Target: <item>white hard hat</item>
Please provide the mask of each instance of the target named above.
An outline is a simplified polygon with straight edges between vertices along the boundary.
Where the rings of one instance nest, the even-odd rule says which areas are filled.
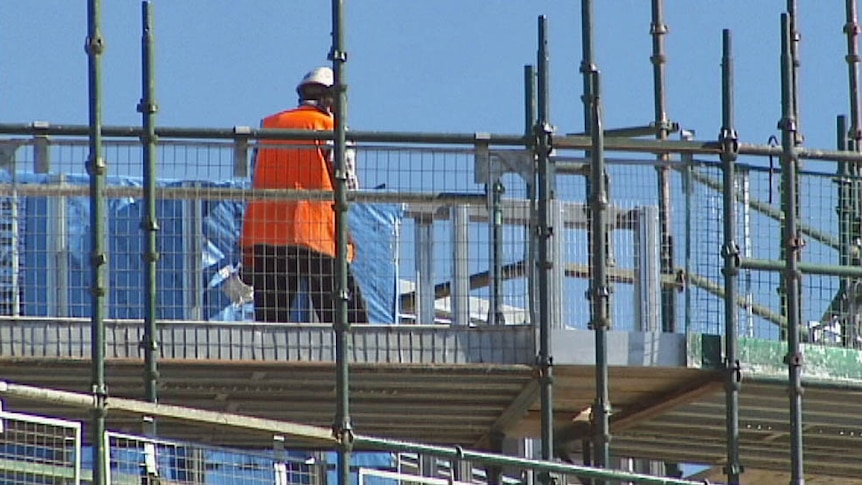
[[[327,88],[331,88],[334,84],[334,74],[331,68],[327,67],[318,67],[306,74],[297,85],[296,90],[301,96],[301,92],[304,87],[310,85],[318,85]]]

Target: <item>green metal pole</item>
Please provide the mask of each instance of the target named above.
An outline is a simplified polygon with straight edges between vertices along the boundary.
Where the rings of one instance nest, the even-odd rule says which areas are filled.
[[[545,474],[552,473],[571,475],[579,477],[603,479],[613,482],[627,482],[657,485],[703,485],[704,481],[696,481],[654,476],[609,469],[601,469],[550,461],[541,461],[504,455],[469,450],[458,447],[447,447],[416,443],[411,443],[390,439],[359,435],[355,437],[356,446],[364,450],[416,453],[450,459],[466,461],[476,464],[485,464],[537,471]]]
[[[782,131],[782,174],[783,184],[782,203],[785,215],[782,238],[785,246],[786,264],[783,279],[786,291],[787,329],[788,352],[786,357],[789,379],[791,466],[791,485],[800,485],[804,484],[803,465],[802,414],[802,387],[801,376],[803,357],[800,351],[799,332],[800,314],[800,279],[799,260],[803,241],[797,230],[797,173],[799,160],[796,153],[795,136],[796,123],[793,114],[793,88],[790,22],[787,14],[781,14],[781,52],[782,119],[779,125]]]
[[[605,151],[719,155],[721,151],[720,145],[715,141],[681,140],[658,140],[606,137]],[[434,133],[418,132],[350,131],[350,139],[359,142],[456,145],[474,147],[476,143],[476,133]],[[74,125],[48,124],[35,127],[31,124],[12,123],[0,123],[0,135],[27,135],[88,136],[89,130],[88,125]],[[156,127],[156,135],[162,139],[220,139],[233,141],[238,137],[237,128],[214,128]],[[242,127],[242,137],[259,140],[328,140],[333,138],[333,132]],[[796,147],[797,158],[803,160],[844,161],[862,164],[862,153],[814,148]],[[590,150],[591,138],[580,135],[561,135],[554,138],[554,145],[557,149]],[[503,146],[522,147],[531,142],[522,134],[492,134],[484,137],[491,146]],[[782,151],[781,147],[746,143],[739,143],[739,155],[766,156],[780,157]],[[139,138],[144,135],[140,126],[103,126],[101,133],[106,136],[121,138]]]
[[[799,100],[799,76],[798,74],[800,65],[799,50],[799,45],[801,37],[797,28],[798,9],[796,0],[787,0],[786,7],[789,21],[790,35],[790,51],[792,66],[791,78],[792,82],[792,94],[793,116],[796,121],[796,130],[794,134],[794,142],[797,146],[803,144],[803,138],[800,127]]]
[[[664,38],[669,29],[664,22],[663,0],[652,0],[652,20],[650,31],[652,38],[652,55],[650,59],[653,66],[654,110],[656,129],[656,140],[666,141],[669,133],[669,124],[666,111],[665,82],[665,70],[666,58],[664,46]],[[674,271],[673,231],[671,220],[670,169],[666,163],[671,159],[667,153],[662,153],[656,156],[659,164],[656,168],[657,176],[659,207],[659,223],[660,243],[659,254],[661,274],[672,275]],[[676,289],[662,286],[661,293],[662,332],[676,332]]]
[[[541,383],[541,457],[550,461],[553,457],[553,361],[551,354],[551,330],[552,300],[550,292],[562,290],[550,286],[552,261],[550,255],[550,246],[553,235],[553,228],[550,224],[555,185],[554,175],[550,160],[553,130],[550,123],[548,27],[547,17],[543,15],[538,18],[538,121],[536,127],[538,158],[538,212],[539,217],[538,240],[538,268],[537,268],[540,303],[539,327],[539,353],[537,361]]]
[[[90,152],[87,164],[90,182],[90,219],[91,245],[90,249],[91,283],[91,342],[93,413],[92,443],[93,449],[93,485],[105,485],[107,480],[107,453],[105,439],[105,427],[107,391],[105,383],[105,298],[107,290],[107,264],[105,218],[106,211],[105,184],[107,165],[102,153],[101,70],[101,56],[104,50],[104,40],[100,32],[101,0],[88,0],[88,33],[86,41],[86,51],[88,56],[89,92],[89,146]]]
[[[534,330],[536,329],[537,315],[538,311],[536,299],[537,293],[535,274],[537,252],[536,229],[534,224],[537,219],[536,194],[536,174],[531,172],[531,178],[526,185],[526,195],[530,203],[530,225],[526,228],[527,250],[525,260],[528,265],[528,276],[527,289],[529,297],[528,306],[530,317],[530,322]],[[526,149],[535,153],[536,148],[533,134],[536,126],[537,114],[536,89],[536,71],[533,65],[524,65],[524,116],[524,122],[525,136],[533,142],[526,144]]]
[[[725,355],[726,431],[727,461],[725,471],[729,485],[739,484],[742,468],[740,463],[739,444],[739,395],[741,380],[741,370],[738,358],[737,293],[738,273],[740,261],[740,251],[736,241],[736,223],[735,164],[737,157],[738,137],[734,128],[733,65],[731,33],[725,28],[723,36],[722,79],[722,125],[719,140],[723,148],[720,158],[723,163],[723,182],[724,242],[722,253],[724,260],[724,271]]]
[[[530,179],[526,184],[526,194],[530,207],[530,221],[526,229],[526,235],[527,245],[525,258],[527,275],[528,309],[534,342],[538,342],[540,333],[539,315],[546,297],[539,291],[537,278],[538,262],[538,234],[537,175],[533,170],[530,175]],[[526,145],[526,149],[532,153],[535,161],[537,150],[537,142],[535,134],[537,133],[537,78],[535,66],[530,65],[524,65],[524,124],[525,136],[532,142]],[[543,375],[538,375],[537,379],[541,387]]]
[[[694,188],[693,183],[693,179],[694,161],[693,156],[686,154],[681,157],[685,164],[683,168],[683,182],[685,206],[684,215],[685,224],[684,225],[685,244],[684,248],[684,267],[686,274],[692,274],[692,250],[691,246],[692,236],[692,212]],[[684,331],[687,335],[691,329],[692,313],[692,291],[686,291],[684,295]],[[682,137],[692,136],[690,132],[685,132]]]
[[[847,37],[847,53],[845,57],[848,68],[848,79],[850,110],[850,125],[848,138],[856,143],[857,147],[862,136],[862,126],[860,126],[859,74],[859,69],[860,57],[858,47],[858,36],[860,31],[860,27],[858,21],[856,0],[845,0],[845,13],[846,21],[843,30]]]
[[[596,375],[596,398],[593,406],[594,466],[604,468],[609,467],[610,457],[609,447],[610,437],[610,427],[609,422],[611,409],[608,385],[608,351],[607,332],[610,326],[608,302],[610,292],[607,274],[607,247],[605,243],[608,233],[606,212],[608,204],[608,196],[605,176],[604,143],[603,125],[600,95],[600,73],[596,70],[591,75],[591,102],[592,122],[591,173],[593,184],[589,202],[593,252],[590,259],[592,276],[590,287],[591,299],[591,326],[595,333]]]
[[[502,221],[503,215],[502,196],[506,190],[501,180],[497,179],[486,185],[486,191],[490,190],[491,208],[492,217],[491,226],[492,264],[492,277],[491,308],[489,308],[488,322],[492,325],[505,325],[505,318],[502,308],[503,297],[502,293],[503,277],[503,226]]]
[[[523,73],[524,79],[524,122],[525,136],[532,139],[537,116],[536,85],[536,71],[533,65],[525,65]]]
[[[349,403],[349,383],[348,344],[350,329],[348,314],[348,232],[347,176],[345,166],[347,111],[347,90],[346,61],[343,0],[332,0],[332,47],[329,55],[333,68],[336,93],[334,107],[335,118],[334,131],[334,162],[335,184],[334,190],[336,223],[336,252],[337,256],[336,273],[337,287],[335,320],[334,325],[336,345],[336,412],[333,429],[339,443],[337,458],[337,484],[348,485],[350,481],[350,465],[353,442],[353,429],[350,416]]]
[[[862,277],[862,267],[856,266],[845,266],[829,265],[813,263],[799,262],[797,268],[801,274],[820,275],[857,278]],[[785,267],[785,261],[773,260],[766,260],[750,258],[741,258],[740,263],[741,268],[762,271],[783,271]]]
[[[593,51],[594,53],[593,30],[593,4],[592,0],[581,0],[581,5],[582,61],[580,67],[580,72],[582,76],[583,90],[582,100],[583,108],[584,132],[585,136],[589,138],[592,131],[591,123],[592,121],[592,114],[590,106],[591,98],[590,86],[592,81],[591,77],[595,69]],[[587,179],[587,193],[589,193],[589,187],[590,181]],[[589,153],[584,156],[589,157]]]
[[[142,116],[143,138],[143,183],[145,212],[141,228],[145,233],[143,258],[145,262],[144,281],[145,294],[144,303],[144,332],[141,344],[144,352],[145,370],[145,397],[148,402],[158,403],[157,390],[158,383],[157,354],[158,346],[156,320],[157,296],[157,263],[159,256],[157,249],[157,233],[159,229],[156,211],[155,183],[156,177],[156,157],[155,114],[157,110],[155,95],[153,18],[151,1],[147,0],[142,2],[142,98],[137,108]],[[149,429],[145,431],[155,436],[155,421],[148,423]]]
[[[838,260],[839,266],[849,266],[852,261],[852,245],[853,207],[851,201],[851,194],[853,181],[851,181],[849,164],[845,162],[838,162],[836,171],[837,193],[837,201],[836,210],[838,221],[839,245]],[[845,345],[851,345],[850,333],[846,327],[851,323],[851,317],[848,313],[851,282],[851,278],[845,276],[840,279],[839,289],[832,305],[833,311],[838,312],[844,324],[842,328],[842,336]],[[848,119],[843,115],[839,115],[836,122],[836,139],[837,149],[845,151],[848,147],[848,135],[846,123]],[[828,319],[832,315],[826,315]]]
[[[593,4],[592,0],[581,0],[582,61],[580,67],[582,77],[583,91],[582,99],[584,124],[584,137],[589,143],[584,148],[584,157],[589,160],[592,156],[589,150],[593,143],[591,134],[596,129],[592,126],[593,120],[592,106],[593,100],[592,90],[593,74],[597,70],[594,58],[594,23]],[[592,228],[588,226],[587,231],[587,254],[592,256],[594,238],[591,232]],[[593,182],[590,177],[585,177],[585,193],[588,200],[591,196]],[[610,296],[607,301],[610,305]]]
[[[789,76],[789,98],[790,112],[795,124],[792,135],[794,146],[802,145],[802,136],[799,130],[800,122],[798,114],[798,68],[799,64],[798,53],[798,47],[799,37],[796,27],[797,9],[795,0],[787,0],[786,5],[789,28],[788,48]],[[787,289],[783,280],[779,283],[780,305],[782,314],[786,316],[788,311],[787,306]],[[797,198],[793,201],[798,213],[800,207],[799,196],[800,192],[798,184],[794,189]],[[785,244],[783,240],[780,247],[780,255],[782,260],[786,260],[788,256],[785,252]],[[786,335],[780,335],[782,340],[786,339]]]
[[[862,237],[862,222],[859,217],[862,212],[862,182],[860,182],[860,165],[856,163],[839,162],[838,168],[846,178],[840,181],[839,192],[843,188],[844,199],[839,198],[839,202],[844,210],[844,218],[839,218],[839,225],[846,221],[839,229],[846,230],[846,234],[840,231],[839,236],[841,243],[840,264],[859,266],[862,262],[858,250],[859,241]],[[858,37],[860,30],[858,21],[856,0],[845,0],[846,22],[844,28],[847,38],[847,54],[845,58],[848,65],[848,76],[850,108],[850,132],[839,134],[839,150],[862,151],[862,113],[860,113],[860,98]],[[849,298],[856,298],[850,292],[856,280],[847,279],[842,281],[841,301],[842,315],[846,320],[843,330],[846,346],[856,346],[855,338],[859,331],[847,313]]]

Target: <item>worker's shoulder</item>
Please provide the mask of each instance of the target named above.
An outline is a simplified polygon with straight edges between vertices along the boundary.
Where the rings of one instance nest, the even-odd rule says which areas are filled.
[[[331,116],[314,107],[306,106],[301,106],[296,108],[285,110],[271,115],[264,118],[262,125],[264,127],[299,128],[306,128],[314,127],[320,129],[331,129],[333,121]]]

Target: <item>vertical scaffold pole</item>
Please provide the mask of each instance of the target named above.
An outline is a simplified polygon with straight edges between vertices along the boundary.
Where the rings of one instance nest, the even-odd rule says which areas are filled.
[[[592,108],[592,97],[591,86],[593,81],[592,76],[596,69],[594,57],[594,25],[593,4],[592,0],[581,0],[582,59],[579,70],[582,76],[583,92],[581,99],[583,107],[584,130],[585,136],[590,136],[595,128],[591,125],[593,121]],[[593,238],[590,227],[587,226],[587,255],[593,254]],[[592,181],[590,177],[585,177],[585,191],[588,200],[592,189]],[[584,155],[586,159],[590,159],[591,155],[590,151],[585,150]],[[610,304],[610,297],[608,297],[608,304]],[[585,296],[589,299],[589,293]]]
[[[854,216],[853,206],[851,202],[851,193],[852,187],[855,182],[851,177],[850,162],[838,161],[836,170],[837,194],[836,212],[838,219],[839,245],[839,265],[848,266],[852,264],[852,255],[851,251],[853,244],[852,231]],[[852,346],[851,335],[855,332],[850,332],[847,327],[852,321],[848,314],[851,285],[852,279],[843,275],[840,281],[838,294],[832,305],[833,309],[839,313],[844,323],[842,327],[842,336],[845,346]],[[839,115],[836,121],[836,144],[838,150],[848,150],[847,118],[843,115]]]
[[[609,289],[607,274],[607,247],[605,243],[607,237],[606,210],[609,203],[605,176],[604,139],[600,92],[600,74],[597,69],[591,75],[591,119],[592,123],[590,177],[592,181],[592,188],[589,201],[590,221],[593,243],[590,264],[592,279],[590,286],[591,294],[591,326],[595,334],[596,374],[596,398],[593,408],[594,466],[604,468],[609,466],[610,456],[609,450],[610,434],[609,420],[611,411],[608,384],[608,351],[607,332],[610,326],[608,308]],[[605,482],[597,480],[597,485]]]
[[[536,204],[536,174],[532,171],[530,180],[526,185],[526,195],[530,205],[530,220],[527,230],[526,238],[528,242],[525,256],[527,276],[528,308],[531,325],[535,325],[538,320],[537,314],[538,312],[536,299],[537,293],[535,274],[536,270],[535,266],[537,257],[536,230],[537,211]],[[524,65],[524,128],[527,139],[532,140],[533,131],[536,125],[537,115],[536,90],[536,71],[533,65]],[[536,148],[532,142],[526,148],[534,154]]]
[[[665,70],[666,58],[664,46],[664,37],[669,32],[664,20],[663,0],[652,0],[652,22],[650,28],[652,39],[652,55],[650,59],[653,66],[654,104],[656,139],[666,140],[670,131],[666,110],[665,81]],[[673,240],[671,218],[670,171],[666,163],[670,158],[667,153],[657,155],[657,176],[659,208],[660,253],[660,272],[664,275],[673,275]],[[676,295],[674,287],[663,285],[661,289],[661,319],[663,332],[676,332]]]
[[[860,192],[862,188],[859,179],[860,171],[858,165],[840,161],[837,168],[844,177],[839,184],[839,223],[841,247],[840,264],[859,266],[862,261],[853,247],[862,237],[862,225],[860,225]],[[858,21],[856,0],[845,0],[846,22],[844,28],[847,39],[847,52],[845,58],[848,68],[849,111],[850,119],[849,131],[839,135],[839,148],[857,151],[862,150],[862,129],[860,117],[859,68],[860,57],[858,47],[858,36],[861,30]],[[842,278],[839,307],[846,322],[842,329],[845,346],[856,348],[857,344],[855,340],[859,333],[856,321],[848,316],[848,304],[851,298],[856,298],[853,289],[855,280],[848,278]]]
[[[550,320],[552,313],[551,305],[554,300],[550,294],[551,288],[550,284],[552,265],[549,250],[554,229],[550,224],[552,202],[555,196],[555,181],[550,159],[553,129],[550,123],[549,82],[548,20],[545,15],[538,17],[538,121],[536,127],[538,158],[538,210],[539,214],[538,241],[538,269],[539,295],[541,299],[539,321],[539,350],[538,361],[541,389],[541,458],[549,461],[553,456],[553,360],[551,354],[551,335]],[[555,292],[561,288],[553,288]]]
[[[800,38],[796,25],[798,14],[796,0],[786,0],[786,6],[789,29],[788,47],[789,65],[788,69],[789,83],[789,101],[792,117],[794,121],[793,142],[795,146],[801,145],[803,140],[800,129],[798,93],[798,70],[800,63],[798,49]],[[788,292],[783,280],[779,283],[780,309],[782,316],[788,317],[787,291]],[[793,188],[796,195],[794,202],[798,213],[800,207],[799,198],[799,186]],[[783,240],[779,251],[782,258],[788,259]],[[782,328],[780,333],[786,333],[788,329]],[[786,335],[782,335],[780,339],[785,340]]]
[[[486,184],[486,192],[490,191],[491,226],[490,230],[492,265],[491,292],[491,303],[488,314],[488,321],[490,325],[505,325],[505,316],[502,309],[503,301],[502,287],[503,283],[503,274],[502,269],[504,256],[503,251],[503,220],[502,197],[505,192],[505,186],[499,178],[495,178],[491,184]]]
[[[850,123],[848,139],[855,141],[856,147],[850,147],[858,150],[859,140],[862,139],[862,126],[860,126],[860,116],[859,69],[860,57],[858,47],[858,36],[860,32],[860,27],[858,21],[856,0],[845,0],[845,13],[846,21],[843,30],[847,38],[847,52],[845,58],[848,68],[848,82],[850,107]]]
[[[92,444],[93,448],[93,485],[106,485],[107,450],[104,439],[105,429],[107,390],[105,383],[105,301],[107,289],[107,264],[105,219],[106,209],[105,184],[107,165],[102,153],[101,68],[101,58],[105,45],[100,28],[101,7],[100,0],[88,0],[88,31],[85,47],[88,56],[89,126],[89,157],[87,163],[89,178],[90,212],[91,320],[91,343],[93,410]]]
[[[592,123],[592,114],[590,105],[591,97],[590,87],[592,81],[591,77],[596,68],[595,68],[593,56],[593,4],[592,0],[581,0],[582,61],[579,69],[582,76],[583,90],[582,100],[583,108],[584,132],[587,137],[592,133],[591,121]],[[587,178],[587,193],[589,193],[590,180]],[[589,153],[585,156],[589,159]]]
[[[796,122],[793,115],[793,85],[792,81],[793,63],[791,49],[790,21],[787,14],[781,14],[781,58],[782,118],[779,124],[782,134],[782,176],[783,182],[782,201],[784,216],[782,240],[785,246],[785,269],[783,277],[786,290],[787,320],[787,340],[788,352],[786,358],[789,377],[789,396],[791,460],[791,485],[802,485],[804,481],[803,469],[802,416],[802,388],[801,373],[803,362],[799,339],[800,305],[799,293],[801,273],[799,269],[799,262],[803,241],[797,229],[797,185],[798,155],[795,142]]]
[[[345,169],[345,160],[347,113],[346,51],[344,47],[344,11],[343,0],[332,0],[332,45],[329,57],[332,63],[334,75],[335,103],[334,145],[335,201],[337,257],[336,270],[337,287],[335,320],[334,325],[336,344],[336,414],[333,426],[333,431],[339,442],[337,458],[337,484],[348,485],[350,481],[350,459],[353,441],[353,432],[349,409],[349,370],[347,350],[350,329],[348,317],[348,303],[349,299],[347,279],[348,229],[347,177]]]
[[[800,65],[799,52],[799,46],[801,39],[801,35],[797,28],[798,9],[797,8],[797,0],[787,0],[786,5],[789,20],[790,38],[790,51],[792,66],[791,78],[792,82],[793,112],[793,116],[796,121],[796,130],[794,134],[794,144],[801,145],[803,141],[800,127],[799,100],[799,78],[798,74]]]
[[[735,166],[738,153],[738,137],[734,127],[733,64],[731,33],[726,28],[723,33],[722,78],[722,125],[719,137],[719,142],[722,148],[720,156],[723,166],[723,184],[724,242],[722,250],[725,293],[724,303],[725,323],[725,360],[724,364],[726,401],[726,443],[727,459],[725,473],[729,484],[733,485],[738,484],[742,470],[739,453],[739,394],[741,382],[741,372],[738,357],[738,333],[736,301],[740,251],[736,241]]]
[[[156,153],[155,116],[157,109],[155,98],[154,54],[154,41],[152,21],[152,6],[150,0],[144,0],[142,6],[142,98],[137,108],[142,115],[143,141],[143,184],[145,212],[141,227],[144,232],[144,251],[143,258],[145,263],[144,280],[145,287],[143,340],[140,344],[144,351],[145,371],[145,400],[154,403],[158,402],[157,389],[158,383],[157,354],[158,347],[156,321],[157,295],[157,264],[159,257],[157,250],[157,233],[159,229],[156,211],[155,182],[156,176]],[[155,421],[149,421],[145,431],[155,436]]]
[[[532,133],[536,122],[537,116],[536,85],[536,70],[534,66],[530,65],[525,65],[523,70],[524,88],[524,123],[525,135],[530,136]]]

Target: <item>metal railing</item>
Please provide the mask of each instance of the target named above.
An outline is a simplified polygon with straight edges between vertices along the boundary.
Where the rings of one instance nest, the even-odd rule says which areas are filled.
[[[81,423],[8,411],[0,408],[0,481],[12,485],[55,483],[77,485],[81,483],[82,476],[81,469],[82,451]]]
[[[364,282],[383,286],[364,290],[369,294],[386,295],[390,321],[382,323],[531,324],[536,297],[531,294],[534,207],[527,196],[530,167],[526,151],[504,148],[403,145],[361,145],[358,154],[362,189],[348,194],[355,208],[388,210],[390,239],[360,241],[357,264],[370,268],[390,265],[390,276]],[[658,293],[664,287],[684,294],[673,310],[687,331],[723,334],[721,266],[722,183],[717,163],[692,157],[660,162],[671,168],[672,227],[678,250],[671,275],[660,271],[654,160],[633,158],[607,159],[611,201],[608,275],[612,283],[611,318],[614,329],[660,330],[661,310]],[[2,140],[7,159],[0,186],[0,201],[8,216],[0,246],[2,311],[8,316],[86,317],[89,313],[86,249],[87,178],[82,173],[87,146],[84,140],[41,136]],[[245,202],[252,200],[292,200],[329,195],[295,191],[250,190],[245,178],[254,142],[162,140],[159,146],[160,173],[166,174],[155,191],[160,215],[160,317],[170,319],[248,319],[251,310],[234,308],[221,290],[219,273],[241,261],[236,243]],[[801,174],[804,193],[799,230],[809,241],[799,266],[803,272],[805,339],[831,345],[859,345],[854,287],[844,282],[850,269],[839,265],[841,252],[855,248],[839,242],[838,187],[858,182],[853,177],[813,170]],[[780,248],[776,244],[781,216],[776,172],[764,166],[738,164],[735,187],[741,267],[737,304],[740,336],[778,339],[785,324],[774,288],[779,286],[777,272]],[[111,286],[107,298],[110,318],[142,318],[144,283],[140,274],[143,231],[139,228],[143,193],[138,162],[140,145],[119,139],[104,142],[115,173],[108,182]],[[554,327],[585,327],[590,317],[579,300],[588,288],[587,221],[584,160],[561,152],[555,156],[558,199],[551,214],[558,232],[552,247],[553,275]],[[499,180],[506,191],[496,202],[483,182]],[[495,220],[503,229],[494,236]]]
[[[255,450],[230,448],[109,431],[105,433],[106,484],[161,483],[196,485],[215,483],[236,483],[290,485],[314,485],[328,483],[334,470],[329,452],[337,444],[330,429],[245,416],[154,404],[112,397],[111,409],[149,419],[182,419],[190,426],[226,426],[234,433],[253,433],[261,438],[261,447]],[[658,485],[695,485],[702,482],[654,476],[614,469],[605,469],[515,457],[451,447],[433,446],[356,434],[355,438],[356,455],[376,454],[376,466],[358,464],[350,467],[350,474],[359,481],[371,476],[410,482],[409,475],[418,483],[440,483],[426,478],[447,476],[449,480],[475,484],[494,483],[529,483],[534,479],[557,478],[561,484],[577,483],[585,478],[606,479]],[[39,431],[41,445],[54,443],[50,456],[43,454],[35,458],[33,448],[12,448],[0,463],[0,474],[15,473],[19,475],[2,475],[5,483],[25,485],[32,483],[89,483],[92,463],[81,465],[81,423],[29,416],[17,413],[5,413],[3,422],[37,423],[70,430],[62,433]],[[0,382],[0,394],[27,398],[36,402],[51,401],[74,407],[88,407],[91,399],[87,395]],[[37,434],[15,434],[10,442],[23,446],[31,446]],[[296,442],[304,442],[322,453],[297,452],[294,448]],[[415,458],[413,467],[404,466],[392,458],[403,454]]]

